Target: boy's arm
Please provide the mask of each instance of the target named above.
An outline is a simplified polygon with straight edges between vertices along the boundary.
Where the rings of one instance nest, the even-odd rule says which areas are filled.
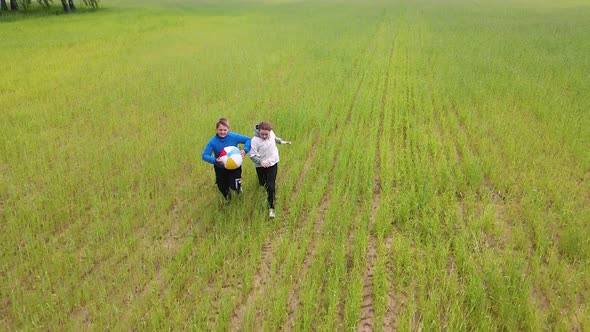
[[[202,154],[202,159],[207,162],[213,164],[217,163],[216,162],[216,159],[210,155],[213,153],[213,148],[210,142],[206,145],[206,146]]]
[[[248,154],[251,149],[251,141],[250,137],[245,136],[243,137],[246,137],[246,141],[245,141],[243,150]]]
[[[243,144],[244,144],[243,150],[248,154],[251,148],[251,138],[247,136],[235,133],[232,133],[236,139],[238,143]]]

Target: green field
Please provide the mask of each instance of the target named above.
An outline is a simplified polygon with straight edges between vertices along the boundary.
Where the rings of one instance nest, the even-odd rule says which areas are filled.
[[[0,249],[0,330],[262,330],[539,331],[590,331],[590,3],[586,0],[300,0],[143,0],[102,1],[99,11],[64,15],[0,15]],[[251,162],[244,161],[244,195],[224,206],[215,185],[212,166],[201,160],[201,151],[215,132],[215,119],[228,116],[233,131],[251,136],[253,125],[263,119],[272,122],[277,135],[294,143],[280,148],[276,220],[267,219],[266,199]]]

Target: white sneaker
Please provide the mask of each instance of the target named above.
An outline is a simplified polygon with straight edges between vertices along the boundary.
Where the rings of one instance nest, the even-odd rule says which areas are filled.
[[[269,212],[269,218],[271,218],[271,219],[275,218],[275,213],[274,209],[270,209]]]

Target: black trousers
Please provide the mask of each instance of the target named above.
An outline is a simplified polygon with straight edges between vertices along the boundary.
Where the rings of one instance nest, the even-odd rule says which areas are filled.
[[[239,194],[241,187],[241,179],[242,167],[232,170],[227,170],[227,169],[214,166],[215,173],[216,177],[216,183],[219,190],[227,200],[230,198],[230,189],[237,191]]]
[[[268,201],[270,209],[274,209],[275,205],[275,186],[278,167],[278,164],[276,164],[268,168],[260,167],[256,167],[256,171],[258,176],[259,184],[264,187],[265,187],[268,195]]]

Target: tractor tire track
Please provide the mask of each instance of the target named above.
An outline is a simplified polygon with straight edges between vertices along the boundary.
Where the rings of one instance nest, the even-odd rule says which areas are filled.
[[[389,327],[393,327],[397,328],[397,306],[395,298],[394,285],[392,278],[394,274],[393,273],[392,260],[388,259],[386,265],[386,276],[390,288],[387,292],[387,301],[386,305],[384,327],[386,331],[393,330]],[[391,47],[389,58],[385,90],[382,105],[383,103],[383,109],[380,124],[382,127],[385,122],[385,112],[387,109],[387,97],[389,96],[390,84],[393,84],[391,76],[391,70],[396,47],[397,36],[394,36]],[[393,236],[391,235],[385,239],[386,253],[389,258],[390,256],[393,240]],[[375,173],[380,175],[382,160],[379,158],[379,173]],[[380,193],[382,188],[381,179],[379,179]],[[382,144],[381,139],[378,145]],[[392,101],[390,105],[394,105]],[[379,195],[378,199],[381,199]]]
[[[254,305],[256,299],[264,294],[265,286],[270,283],[272,277],[270,274],[270,266],[274,258],[273,247],[271,240],[267,239],[263,246],[262,259],[260,264],[254,277],[254,285],[244,300],[239,302],[236,306],[232,315],[231,330],[239,330],[242,325],[245,313],[248,307]],[[292,214],[292,209],[291,204],[298,197],[305,180],[308,178],[308,174],[311,167],[316,158],[317,151],[321,140],[319,131],[313,141],[310,152],[303,166],[295,183],[291,198],[287,201],[285,209],[285,215],[289,218]],[[314,231],[311,246],[315,249],[315,240],[323,225],[324,216],[328,205],[329,200],[328,191],[322,198],[319,209],[318,218],[314,227]],[[287,306],[289,317],[292,317],[299,305],[298,297],[292,289]],[[310,253],[306,253],[303,266],[304,275],[306,274],[311,262]],[[273,238],[280,241],[285,228],[281,227]],[[305,211],[300,219],[302,224],[306,224],[309,212]],[[328,117],[331,117],[334,109],[335,100],[334,99],[328,109]],[[340,91],[345,82],[344,76],[335,92]],[[353,103],[356,102],[356,98],[362,84],[358,84]],[[292,319],[287,319],[287,326],[294,326],[294,320]],[[360,61],[360,57],[356,59],[352,68],[356,68]],[[331,178],[328,183],[329,188],[332,184],[334,179]],[[366,53],[371,42],[368,42],[364,52]],[[256,322],[260,323],[262,319],[259,315]],[[350,114],[347,117],[347,123],[350,123]],[[333,164],[333,166],[336,162],[336,157]],[[335,156],[340,155],[335,152]]]
[[[374,230],[377,217],[377,213],[380,205],[382,188],[381,181],[381,147],[384,123],[385,121],[385,113],[387,110],[387,100],[389,91],[391,64],[393,60],[395,42],[394,38],[389,51],[387,67],[385,73],[383,95],[382,93],[376,148],[374,166],[374,187],[369,226],[369,238],[367,252],[367,260],[366,269],[363,278],[363,288],[361,313],[358,328],[359,331],[372,331],[374,324],[374,316],[375,312],[374,303],[374,276],[375,266],[377,259],[377,239],[373,231]]]
[[[271,265],[276,256],[272,247],[278,247],[278,243],[282,240],[282,236],[285,230],[285,226],[281,226],[274,235],[273,239],[267,238],[262,247],[262,258],[254,276],[253,284],[252,288],[245,297],[245,299],[238,302],[235,307],[231,317],[230,330],[234,331],[241,330],[247,308],[252,307],[258,298],[262,297],[266,290],[267,285],[271,283],[273,278],[271,274]],[[299,194],[303,186],[305,179],[307,179],[309,171],[316,158],[317,151],[320,144],[320,135],[318,131],[314,138],[309,155],[301,169],[290,198],[287,200],[285,208],[285,215],[288,220],[292,214],[291,202],[295,201]],[[261,313],[258,311],[256,320],[257,328],[262,328],[262,320]],[[307,212],[304,211],[301,219],[304,224],[307,219]]]
[[[268,240],[263,246],[263,258],[254,278],[254,286],[247,296],[245,301],[238,304],[232,316],[232,330],[239,330],[242,324],[246,307],[252,305],[255,299],[263,293],[264,287],[272,278],[269,272],[274,255],[271,242]],[[285,209],[287,216],[291,215],[292,210],[290,204],[297,198],[313,162],[315,161],[317,151],[320,144],[320,133],[318,132],[314,138],[310,152],[300,172],[294,187],[291,197],[287,202]],[[323,224],[324,215],[328,205],[329,200],[326,195],[330,192],[326,191],[326,194],[322,198],[319,209],[320,213],[314,227],[314,240]],[[289,313],[295,313],[299,301],[295,299],[293,291],[289,297],[288,309]],[[307,252],[304,261],[304,271],[308,271],[311,261]],[[328,117],[333,113],[334,105],[334,100],[328,109]],[[308,213],[305,211],[301,219],[303,224],[308,220]],[[284,231],[284,227],[282,227],[274,238],[279,239]],[[356,101],[362,81],[357,87],[353,105]],[[358,65],[360,59],[356,58],[354,67]],[[342,80],[337,91],[344,85],[344,80]],[[350,121],[350,113],[347,117],[347,125]],[[329,188],[333,182],[332,178],[328,183]],[[348,113],[352,111],[352,105]],[[333,163],[333,166],[336,162],[336,157]],[[312,243],[315,248],[315,241]],[[336,152],[335,156],[339,155]],[[329,172],[332,173],[333,169]]]
[[[392,331],[397,330],[398,324],[398,302],[396,298],[395,288],[394,279],[393,281],[394,272],[392,256],[393,256],[392,249],[394,237],[389,235],[385,240],[385,245],[386,255],[388,259],[385,268],[386,277],[389,287],[390,287],[387,293],[387,297],[385,315],[383,325],[383,331]]]
[[[294,186],[294,188],[290,198],[285,204],[285,215],[289,217],[291,210],[291,204],[298,196],[304,181],[305,180],[313,162],[315,161],[317,151],[320,141],[320,135],[318,131],[312,143],[311,149],[301,170]]]
[[[314,257],[316,256],[317,242],[325,223],[325,217],[331,198],[331,193],[330,189],[333,185],[334,181],[334,171],[335,167],[338,163],[340,157],[340,153],[334,153],[334,157],[329,172],[330,176],[327,183],[325,192],[321,199],[313,229],[310,242],[308,245],[304,258],[302,266],[296,275],[300,276],[296,285],[291,291],[289,295],[288,306],[288,318],[284,327],[284,330],[289,330],[295,326],[296,318],[296,312],[300,305],[300,299],[299,288],[301,287],[300,283],[308,273]],[[341,135],[337,146],[341,146],[342,141],[342,137]]]
[[[348,251],[346,255],[346,279],[348,279],[351,271],[353,267],[353,254],[354,243],[356,228],[351,227],[348,232],[347,242],[348,244]],[[345,311],[345,306],[343,300],[337,307],[337,323],[339,327],[343,327],[344,323]],[[378,89],[374,89],[375,93],[371,99],[372,100],[371,107],[371,118],[374,118],[374,114],[376,110],[375,103],[376,105],[377,96],[379,92]],[[362,209],[358,209],[358,212],[354,215],[353,220],[359,220]],[[381,185],[379,181],[374,182],[373,188],[379,188],[379,191]],[[377,149],[376,154],[379,155],[379,145],[377,145]],[[380,133],[382,128],[378,126],[380,130],[376,132]],[[346,286],[344,290],[343,288],[343,293],[346,293]]]
[[[450,114],[454,119],[456,121],[457,127],[458,132],[463,136],[464,136],[467,144],[467,152],[474,156],[478,156],[479,152],[475,146],[473,142],[472,134],[468,129],[463,118],[460,115],[455,104],[455,101],[451,101],[450,110],[451,110]],[[460,154],[461,159],[463,159],[463,155],[458,147],[457,150]],[[455,140],[455,147],[458,146],[458,142]]]
[[[313,229],[310,242],[305,254],[302,266],[296,275],[300,276],[296,285],[290,292],[287,306],[288,310],[288,317],[283,330],[289,330],[295,326],[296,318],[296,312],[300,305],[300,298],[299,289],[301,285],[299,284],[308,272],[316,252],[317,240],[324,225],[326,211],[331,197],[329,188],[332,186],[334,179],[331,175],[327,183],[327,187],[321,199]],[[338,154],[334,154],[334,158],[330,172],[332,174],[338,159]]]
[[[316,254],[317,241],[324,226],[326,212],[331,200],[330,189],[334,182],[334,170],[340,158],[341,153],[335,153],[329,173],[330,177],[328,181],[326,190],[320,201],[316,220],[313,229],[312,237],[305,254],[303,263],[297,274],[300,276],[295,286],[291,290],[289,297],[287,306],[288,310],[288,316],[282,330],[290,331],[295,327],[297,311],[300,306],[300,286],[304,276],[308,274],[313,258]],[[365,81],[367,70],[373,59],[369,57],[369,61],[365,61],[364,69],[360,67],[361,59],[367,58],[369,54],[369,50],[375,41],[378,30],[377,28],[366,45],[362,56],[356,59],[352,67],[353,68],[357,67],[357,72],[360,73],[360,78],[349,106],[347,112],[343,126],[345,128],[350,127],[354,108],[356,104],[362,87]],[[329,136],[341,129],[337,122],[332,130],[328,132]],[[343,136],[340,134],[337,146],[342,146]],[[331,116],[333,109],[331,106],[328,116]]]
[[[270,265],[274,259],[273,246],[270,240],[267,240],[263,246],[262,260],[254,278],[254,285],[244,300],[237,304],[234,310],[232,317],[231,328],[235,330],[241,327],[247,308],[255,305],[256,299],[260,297],[265,292],[266,286],[272,278],[270,274]],[[302,270],[298,275],[305,275],[309,269],[312,259],[315,254],[316,240],[324,224],[325,214],[330,202],[329,189],[323,196],[320,204],[312,238],[308,251],[306,252]],[[287,219],[293,212],[291,204],[299,195],[311,166],[316,158],[317,151],[321,140],[319,131],[315,137],[308,158],[307,158],[295,183],[293,192],[285,208]],[[298,295],[292,289],[287,306],[291,318],[299,305]],[[350,125],[351,115],[364,79],[364,72],[356,89],[352,104],[349,109],[345,122],[346,127]],[[302,224],[306,224],[308,218],[309,212],[305,211],[300,219]],[[285,227],[281,227],[278,231],[279,236],[275,234],[276,241],[281,241],[281,234],[285,231]],[[333,112],[336,100],[334,100],[328,109],[329,118]],[[336,91],[340,91],[346,80],[345,81],[345,74]],[[362,57],[358,57],[355,62],[352,68],[358,67]],[[369,47],[373,38],[371,38],[365,48],[364,53],[368,53]],[[334,180],[332,176],[328,182],[328,188],[332,186]],[[338,123],[335,128],[327,134],[329,135],[338,129]],[[257,322],[261,322],[262,318],[258,314]],[[333,165],[337,164],[337,158],[335,158]],[[288,323],[291,319],[287,319],[287,326],[292,325]],[[340,155],[337,152],[335,156]]]
[[[241,329],[243,322],[246,309],[253,306],[255,300],[265,293],[266,287],[271,279],[270,271],[273,258],[272,245],[271,241],[267,240],[262,247],[262,258],[259,266],[254,276],[253,285],[247,296],[245,301],[239,304],[234,310],[232,317],[231,327],[230,330],[237,331]],[[257,326],[257,330],[262,329],[262,318],[258,315],[255,323]]]

